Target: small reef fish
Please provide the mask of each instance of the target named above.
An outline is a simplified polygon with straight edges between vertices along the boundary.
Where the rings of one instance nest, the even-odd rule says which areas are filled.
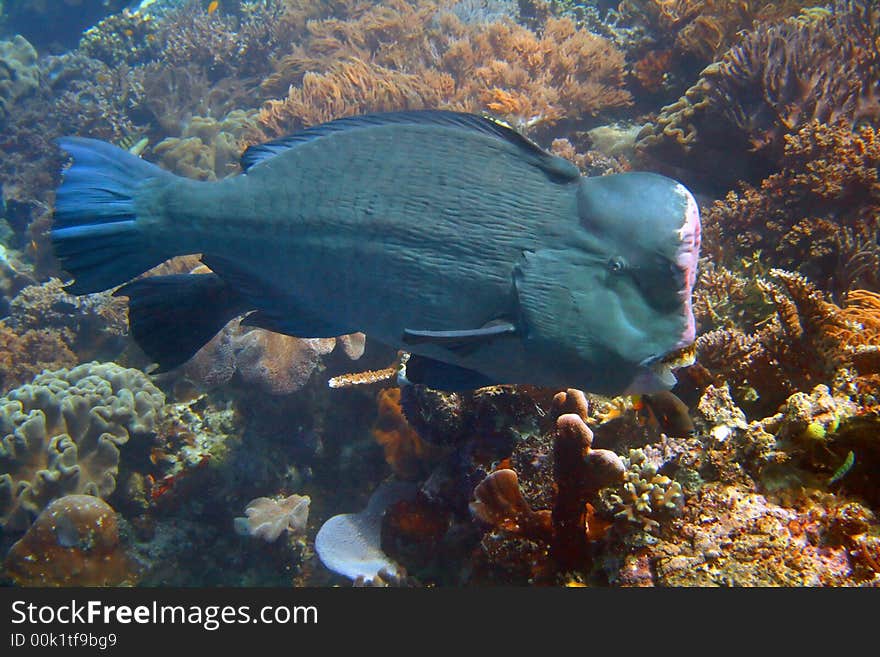
[[[404,378],[438,389],[463,390],[500,383],[579,388],[609,395],[667,389],[675,380],[662,359],[693,342],[695,330],[691,302],[700,242],[699,210],[692,194],[677,181],[649,172],[584,178],[573,163],[546,152],[517,132],[490,119],[472,114],[428,110],[347,117],[249,148],[242,156],[243,174],[212,183],[180,178],[115,146],[95,140],[69,137],[58,142],[74,159],[57,193],[51,242],[64,267],[75,279],[67,289],[78,295],[117,287],[172,256],[199,253],[212,273],[147,277],[127,284],[115,293],[129,297],[131,334],[163,370],[183,364],[231,318],[248,312],[243,323],[297,337],[329,337],[362,331],[370,338],[410,353]]]
[[[219,1],[217,0],[212,0],[208,5],[207,10],[207,14],[210,15],[212,14],[218,9],[219,5]]]
[[[659,391],[654,393],[640,395],[634,401],[634,405],[639,412],[647,416],[648,421],[656,426],[663,432],[672,437],[686,437],[694,434],[695,426],[690,416],[688,407],[680,398],[670,391]]]

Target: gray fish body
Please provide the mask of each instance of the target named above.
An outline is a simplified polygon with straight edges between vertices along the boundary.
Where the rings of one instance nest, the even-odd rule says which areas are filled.
[[[324,337],[359,331],[380,342],[477,373],[494,382],[577,387],[607,393],[645,386],[646,365],[693,339],[689,300],[700,234],[682,236],[682,230],[693,232],[694,199],[678,183],[649,173],[583,179],[573,165],[520,141],[463,125],[418,121],[367,124],[317,135],[259,159],[242,175],[210,184],[161,175],[144,182],[133,196],[136,225],[149,251],[167,256],[201,252],[208,267],[238,290],[263,326],[301,337]],[[499,322],[511,325],[510,333],[451,344],[442,340],[404,340],[406,330],[438,332],[473,330]]]

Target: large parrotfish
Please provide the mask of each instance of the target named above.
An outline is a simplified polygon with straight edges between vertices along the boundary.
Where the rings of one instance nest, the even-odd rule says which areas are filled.
[[[74,159],[58,191],[51,240],[64,267],[76,280],[67,288],[77,295],[113,288],[176,255],[199,253],[212,274],[145,277],[116,291],[129,297],[131,331],[146,353],[166,369],[184,363],[231,318],[247,313],[243,323],[296,337],[327,337],[362,331],[370,338],[411,353],[405,377],[434,388],[460,390],[498,383],[578,388],[608,394],[658,390],[675,381],[661,366],[665,356],[693,342],[695,330],[691,304],[700,240],[699,211],[692,194],[678,182],[649,172],[583,178],[574,164],[546,152],[520,134],[488,118],[462,113],[426,111],[377,114],[339,119],[247,150],[242,157],[243,174],[212,183],[180,178],[105,142],[65,137],[59,143]]]

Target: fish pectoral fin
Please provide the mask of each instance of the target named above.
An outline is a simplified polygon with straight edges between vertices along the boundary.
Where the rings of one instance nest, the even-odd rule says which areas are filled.
[[[511,322],[504,320],[494,320],[477,329],[439,331],[404,329],[402,340],[404,344],[412,345],[429,343],[452,350],[464,349],[482,344],[502,336],[509,336],[516,333],[516,328]]]
[[[496,382],[479,372],[422,356],[411,354],[398,377],[407,383],[424,385],[433,389],[452,392],[466,391],[497,384]]]

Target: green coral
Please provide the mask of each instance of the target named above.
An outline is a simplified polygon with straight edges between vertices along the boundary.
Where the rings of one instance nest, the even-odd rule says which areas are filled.
[[[43,372],[30,383],[16,388],[0,399],[0,527],[7,529],[26,528],[50,501],[67,494],[86,494],[105,497],[115,490],[119,459],[119,448],[133,436],[153,433],[164,404],[164,394],[140,371],[121,367],[113,363],[92,362],[72,368]]]

